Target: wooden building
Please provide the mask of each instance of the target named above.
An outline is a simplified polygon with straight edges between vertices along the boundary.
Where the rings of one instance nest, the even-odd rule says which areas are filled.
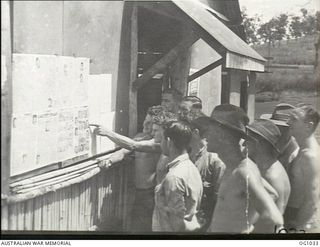
[[[194,1],[172,0],[171,2],[117,1],[1,1],[2,35],[1,55],[5,76],[1,86],[2,114],[1,157],[2,189],[1,193],[2,231],[9,233],[16,230],[39,231],[45,230],[58,231],[85,231],[94,225],[103,222],[106,230],[125,231],[129,220],[128,215],[132,201],[132,160],[120,163],[106,171],[101,172],[98,166],[114,150],[82,159],[71,160],[68,164],[61,162],[51,164],[14,176],[10,176],[10,152],[13,98],[12,75],[12,54],[37,54],[76,57],[85,57],[90,59],[90,75],[110,74],[112,78],[111,99],[111,110],[115,112],[115,131],[122,134],[132,136],[138,131],[148,106],[157,105],[161,102],[161,92],[164,88],[175,87],[185,94],[191,93],[187,83],[192,82],[195,86],[192,93],[198,95],[203,101],[205,113],[209,114],[216,105],[228,102],[243,107],[252,119],[254,115],[254,86],[256,73],[264,71],[264,59],[245,43],[238,0],[220,1],[216,0]]]

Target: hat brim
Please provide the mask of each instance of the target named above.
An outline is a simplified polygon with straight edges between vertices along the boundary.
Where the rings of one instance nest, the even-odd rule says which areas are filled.
[[[214,117],[206,117],[212,122],[214,122],[220,124],[225,127],[229,129],[231,129],[235,131],[240,134],[241,137],[245,139],[251,138],[251,137],[247,135],[246,131],[243,130],[239,128],[233,126],[226,122],[221,120]]]
[[[271,121],[275,124],[279,126],[283,126],[288,127],[290,126],[284,121],[272,119],[272,114],[262,114],[260,117],[260,119],[266,119]]]
[[[247,126],[247,129],[251,131],[256,134],[262,138],[270,144],[271,144],[274,149],[279,153],[280,153],[280,151],[278,147],[273,143],[264,135],[255,129],[250,127],[251,126]]]

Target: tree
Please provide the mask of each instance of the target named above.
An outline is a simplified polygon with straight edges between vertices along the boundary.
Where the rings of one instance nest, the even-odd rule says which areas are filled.
[[[302,9],[299,11],[301,11],[303,15],[302,22],[302,33],[305,35],[311,35],[315,33],[316,31],[316,15],[310,15],[306,9]]]
[[[294,16],[290,19],[292,19],[290,24],[289,27],[290,33],[292,37],[297,38],[301,37],[302,35],[302,25],[301,18],[298,16]]]
[[[279,41],[279,45],[280,45],[280,41],[284,39],[284,37],[286,37],[287,28],[288,22],[288,15],[286,14],[280,14],[279,16],[274,19],[274,27],[275,31],[274,38]]]
[[[261,24],[257,31],[257,33],[259,37],[259,39],[266,43],[272,43],[274,46],[274,42],[276,39],[276,20],[277,19],[273,18],[271,20],[265,23]]]
[[[246,12],[246,10],[244,7],[241,12],[243,21],[242,20],[242,24],[244,27],[245,32],[246,36],[247,43],[251,44],[255,44],[259,42],[257,35],[257,29],[259,25],[260,21],[260,18],[256,15],[253,17],[249,17]]]

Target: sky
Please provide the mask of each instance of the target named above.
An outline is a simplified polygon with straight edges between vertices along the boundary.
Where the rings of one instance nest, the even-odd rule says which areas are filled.
[[[261,17],[262,21],[268,21],[273,17],[283,13],[300,15],[300,8],[304,8],[308,10],[308,12],[315,13],[315,11],[320,10],[320,0],[239,0],[241,10],[244,6],[247,10],[248,16],[253,17],[256,13]]]

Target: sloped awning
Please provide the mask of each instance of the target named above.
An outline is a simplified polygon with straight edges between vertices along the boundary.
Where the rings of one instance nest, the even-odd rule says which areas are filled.
[[[210,45],[216,48],[217,44],[222,47],[226,50],[225,57],[226,60],[225,65],[226,68],[229,68],[262,72],[264,71],[264,65],[266,60],[231,30],[215,16],[211,13],[205,8],[198,1],[178,0],[172,0],[172,2],[188,16],[195,24],[197,26],[205,32],[207,37],[206,42]]]

